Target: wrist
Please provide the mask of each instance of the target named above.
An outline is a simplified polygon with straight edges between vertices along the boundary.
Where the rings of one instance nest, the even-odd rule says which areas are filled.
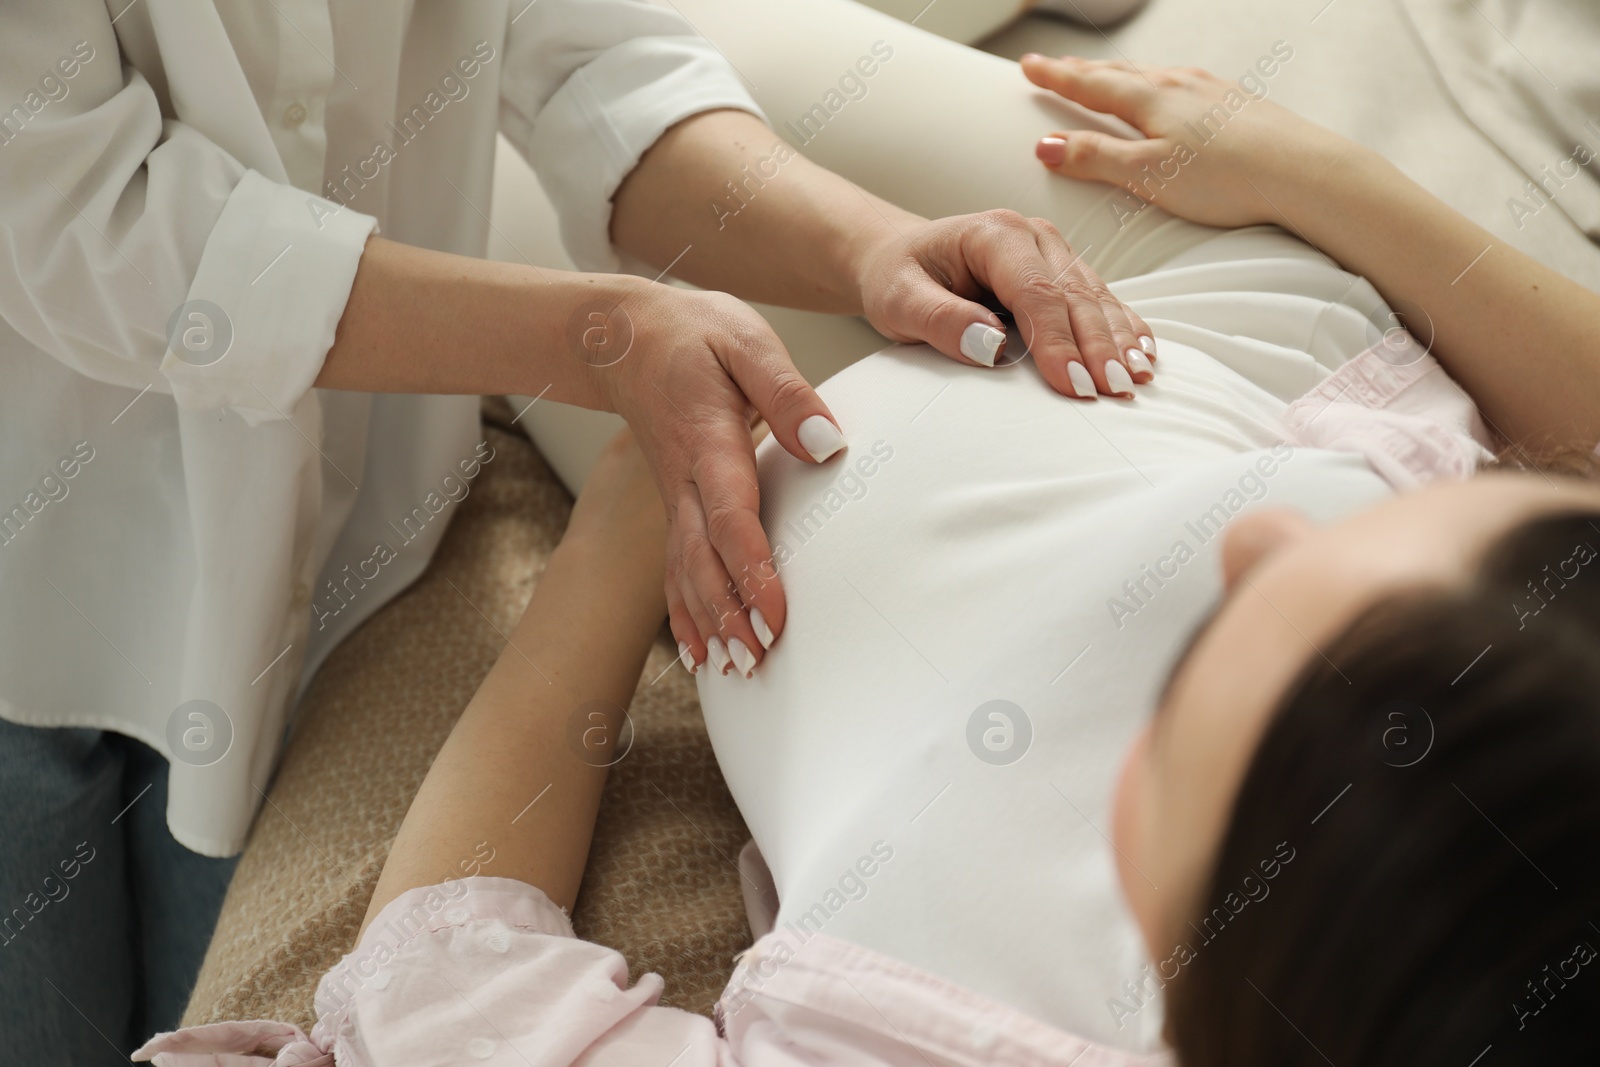
[[[618,412],[627,390],[624,383],[628,371],[640,358],[638,339],[641,325],[658,313],[648,309],[658,290],[669,289],[635,276],[615,274],[564,273],[557,278],[548,306],[551,314],[537,326],[544,344],[556,346],[555,363],[563,369],[559,376],[562,395],[551,397],[580,406]]]
[[[1284,215],[1298,226],[1307,224],[1306,236],[1315,244],[1323,244],[1329,224],[1335,226],[1373,187],[1395,177],[1394,167],[1380,155],[1359,144],[1317,127],[1302,147],[1274,155],[1274,163],[1263,169],[1266,193]]]
[[[871,280],[879,277],[885,256],[906,245],[908,232],[928,221],[923,217],[873,197],[862,209],[837,245],[842,253],[838,276],[847,280],[846,298],[850,305],[849,314],[863,315],[865,308],[864,295]]]

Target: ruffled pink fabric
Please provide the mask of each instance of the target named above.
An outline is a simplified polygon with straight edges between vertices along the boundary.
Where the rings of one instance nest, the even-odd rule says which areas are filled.
[[[1473,401],[1450,377],[1434,357],[1408,333],[1398,330],[1340,367],[1315,388],[1289,405],[1284,417],[1285,439],[1293,445],[1357,453],[1365,457],[1376,472],[1398,490],[1408,490],[1437,481],[1461,480],[1472,476],[1480,466],[1494,458],[1488,446],[1492,439]]]
[[[479,877],[409,891],[381,911],[354,951],[324,977],[317,994],[319,1022],[310,1038],[293,1025],[273,1022],[223,1023],[157,1036],[135,1057],[166,1067],[405,1067],[412,1064],[484,1064],[488,1067],[663,1067],[793,1067],[798,1061],[842,1067],[1061,1067],[1171,1067],[1167,1055],[1141,1056],[1093,1044],[910,966],[825,935],[806,936],[789,929],[768,933],[743,957],[717,1008],[719,1022],[658,1004],[662,980],[649,974],[630,986],[627,962],[615,951],[573,938],[567,917],[539,889],[510,879]]]
[[[161,1067],[333,1067],[335,1059],[331,1049],[323,1049],[295,1025],[273,1021],[215,1023],[157,1035],[144,1044],[132,1057],[136,1061],[149,1061]]]

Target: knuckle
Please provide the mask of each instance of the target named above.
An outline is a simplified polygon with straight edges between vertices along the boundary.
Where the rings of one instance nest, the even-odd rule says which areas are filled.
[[[1069,165],[1080,168],[1090,168],[1103,157],[1103,146],[1100,138],[1089,136],[1068,138],[1065,154],[1066,161]]]
[[[1079,340],[1069,327],[1052,324],[1040,327],[1031,344],[1032,349],[1048,352],[1056,352],[1070,356],[1074,354],[1081,354]]]
[[[772,404],[779,411],[787,411],[799,406],[808,401],[812,391],[808,382],[795,371],[786,369],[776,373],[772,393]]]
[[[737,527],[740,509],[729,502],[715,502],[708,507],[706,513],[706,525],[711,543],[724,543]]]
[[[1041,217],[1032,217],[1027,220],[1036,233],[1054,239],[1060,240],[1063,245],[1068,244],[1062,237],[1058,228],[1051,220]]]
[[[710,556],[715,556],[713,547],[706,533],[698,530],[685,534],[679,556],[681,562],[679,573],[692,573]]]
[[[1018,283],[1018,295],[1023,301],[1046,302],[1056,302],[1060,300],[1064,288],[1057,281],[1040,272],[1030,271]]]
[[[1069,299],[1087,301],[1098,302],[1104,286],[1098,286],[1087,278],[1075,272],[1070,272],[1060,283],[1061,289],[1065,292]]]
[[[1027,222],[1020,213],[1011,209],[1000,208],[988,210],[980,214],[979,218],[986,227],[992,230],[1008,233],[1027,228]]]

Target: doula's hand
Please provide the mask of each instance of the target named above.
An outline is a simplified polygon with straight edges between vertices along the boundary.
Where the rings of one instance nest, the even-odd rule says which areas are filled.
[[[881,334],[901,342],[925,342],[956,360],[990,367],[1009,360],[1000,318],[977,300],[991,292],[1012,314],[1025,345],[1045,379],[1063,395],[1093,401],[1098,393],[1131,397],[1134,383],[1150,382],[1156,350],[1152,331],[1138,315],[1116,298],[1048,220],[998,210],[931,221],[906,213],[864,230],[851,257],[866,317]]]
[[[1130,140],[1095,131],[1057,131],[1041,139],[1035,152],[1044,164],[1061,175],[1115,184],[1171,213],[1207,225],[1230,227],[1285,221],[1274,206],[1284,182],[1305,183],[1349,146],[1343,139],[1240,85],[1199,69],[1032,55],[1022,57],[1021,68],[1030,81],[1092,110],[1114,115],[1138,129],[1147,139]]]
[[[770,326],[750,306],[727,294],[641,283],[601,320],[604,327],[627,331],[626,354],[606,369],[610,406],[627,419],[665,504],[668,524],[665,587],[671,626],[686,666],[694,669],[707,661],[722,674],[733,668],[748,676],[783,629],[787,611],[769,543],[759,520],[759,498],[751,423],[758,412],[787,452],[808,463],[822,462],[846,445],[824,402],[801,376]]]

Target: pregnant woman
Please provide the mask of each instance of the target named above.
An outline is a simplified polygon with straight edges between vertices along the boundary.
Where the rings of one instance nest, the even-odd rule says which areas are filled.
[[[789,597],[789,625],[755,672],[733,672],[691,654],[718,759],[755,839],[741,861],[757,942],[736,967],[715,1021],[658,1006],[654,976],[632,987],[617,953],[573,939],[564,911],[574,902],[603,780],[564,740],[576,711],[618,721],[661,617],[661,513],[644,463],[625,437],[602,454],[520,626],[507,650],[462,717],[409,812],[371,904],[360,945],[322,981],[313,1035],[277,1023],[225,1024],[159,1037],[142,1051],[172,1064],[238,1062],[385,1064],[1114,1064],[1166,1059],[1197,1065],[1547,1063],[1587,1047],[1600,994],[1600,857],[1600,504],[1591,451],[1600,434],[1600,299],[1483,234],[1370,153],[1257,100],[1152,196],[1167,209],[1223,228],[1115,287],[1160,342],[1153,380],[1133,398],[1074,403],[1053,391],[1024,352],[1026,322],[992,371],[958,366],[923,347],[890,348],[837,375],[819,390],[851,434],[848,449],[818,468],[761,446],[763,517]],[[1042,140],[1038,155],[1061,173],[1137,185],[1145,164],[1177,155],[1184,128],[1234,89],[1202,73],[1032,57],[1028,78],[1140,129],[1137,143],[1074,129]],[[496,847],[494,876],[439,881],[486,839]],[[1349,274],[1273,221],[1336,255]]]

